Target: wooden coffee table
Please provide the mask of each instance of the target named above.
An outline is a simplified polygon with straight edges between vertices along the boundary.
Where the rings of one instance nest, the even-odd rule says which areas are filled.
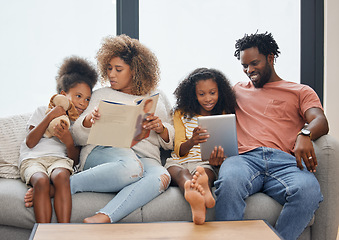
[[[51,240],[98,239],[102,240],[115,239],[124,239],[128,240],[141,239],[147,240],[152,239],[170,239],[181,240],[192,239],[196,240],[203,239],[211,239],[215,240],[219,239],[256,240],[270,240],[281,239],[269,224],[262,220],[251,220],[249,221],[206,222],[204,225],[196,225],[191,222],[167,222],[145,223],[128,223],[104,224],[35,224],[31,234],[30,239],[35,240]]]

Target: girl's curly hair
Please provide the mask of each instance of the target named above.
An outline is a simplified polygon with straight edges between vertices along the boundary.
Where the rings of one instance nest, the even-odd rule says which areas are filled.
[[[235,113],[236,102],[236,98],[229,81],[223,73],[215,69],[202,68],[198,68],[188,75],[178,86],[173,93],[176,97],[176,104],[174,110],[178,110],[182,112],[185,117],[191,118],[196,115],[200,115],[200,105],[197,99],[196,92],[196,85],[199,81],[211,79],[217,83],[218,89],[218,101],[212,111],[212,115],[215,115],[229,113]]]
[[[259,52],[260,53],[266,56],[270,55],[268,54],[273,54],[275,59],[279,56],[280,53],[279,48],[271,33],[265,32],[266,33],[259,34],[257,33],[249,35],[245,34],[243,38],[236,40],[235,48],[236,48],[234,55],[239,61],[240,59],[240,52],[246,49],[253,47],[257,47]]]
[[[56,78],[57,85],[56,89],[59,94],[62,90],[67,93],[71,88],[80,83],[86,83],[90,87],[91,91],[96,84],[98,79],[98,75],[95,68],[92,63],[84,59],[77,56],[71,56],[64,59],[62,64],[59,69]]]
[[[107,68],[111,59],[115,57],[121,58],[124,62],[130,66],[132,73],[132,94],[137,95],[144,95],[149,93],[156,88],[160,78],[160,71],[157,58],[147,47],[140,43],[137,39],[133,39],[126,35],[123,34],[115,37],[109,36],[103,39],[103,43],[96,56],[97,59],[99,72],[101,76],[101,82],[104,83],[108,82]]]

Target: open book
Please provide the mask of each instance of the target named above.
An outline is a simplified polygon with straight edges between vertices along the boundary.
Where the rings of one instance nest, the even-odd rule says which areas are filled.
[[[136,101],[131,103],[111,102],[112,101],[101,100],[98,107],[100,115],[100,119],[95,122],[92,126],[90,132],[87,143],[104,146],[122,147],[127,148],[131,147],[143,139],[149,137],[150,130],[143,129],[147,116],[148,116],[155,111],[159,95],[158,93],[153,95]]]

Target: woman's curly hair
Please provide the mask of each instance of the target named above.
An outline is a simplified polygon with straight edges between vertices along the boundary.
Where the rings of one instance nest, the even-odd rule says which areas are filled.
[[[59,94],[62,90],[67,93],[71,88],[80,83],[86,83],[90,87],[91,91],[96,84],[98,79],[98,75],[95,68],[93,64],[85,59],[77,56],[71,56],[64,59],[62,64],[59,69],[56,78],[57,85],[56,89]]]
[[[202,68],[198,68],[188,75],[178,86],[173,93],[176,97],[176,104],[174,110],[179,110],[183,113],[185,117],[191,118],[196,115],[200,115],[200,105],[197,98],[196,93],[196,85],[199,81],[211,79],[217,83],[218,89],[218,101],[212,111],[212,115],[215,115],[229,113],[235,113],[236,102],[236,98],[229,81],[223,73],[215,69]]]
[[[266,56],[270,55],[268,54],[273,54],[275,59],[279,56],[280,53],[279,48],[271,33],[265,32],[266,33],[259,34],[257,33],[249,35],[245,34],[243,38],[236,40],[235,48],[236,48],[234,55],[239,61],[240,59],[240,52],[246,49],[253,47],[257,47],[259,52],[260,53]]]
[[[124,62],[130,66],[132,73],[132,94],[137,95],[144,95],[149,93],[156,88],[160,78],[160,71],[157,58],[147,47],[140,43],[137,39],[133,39],[126,35],[123,34],[115,37],[109,36],[103,39],[103,43],[96,56],[98,64],[98,67],[102,83],[108,82],[107,68],[111,59],[115,57],[121,58]]]

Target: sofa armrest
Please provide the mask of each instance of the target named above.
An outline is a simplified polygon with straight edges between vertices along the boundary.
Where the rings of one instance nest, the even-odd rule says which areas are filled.
[[[325,135],[313,142],[318,164],[315,175],[319,182],[324,199],[315,215],[315,222],[312,226],[312,240],[331,239],[335,240],[338,231],[339,217],[339,208],[337,202],[339,198],[339,145],[338,141],[329,135]]]

